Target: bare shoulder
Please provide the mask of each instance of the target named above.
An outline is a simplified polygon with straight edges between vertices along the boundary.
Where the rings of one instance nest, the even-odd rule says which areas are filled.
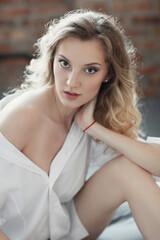
[[[0,113],[0,132],[13,144],[20,150],[22,150],[25,145],[29,141],[31,137],[37,130],[40,126],[43,116],[43,108],[39,107],[41,106],[41,98],[44,95],[37,92],[31,91],[32,92],[28,92],[24,93],[17,97],[5,106]]]

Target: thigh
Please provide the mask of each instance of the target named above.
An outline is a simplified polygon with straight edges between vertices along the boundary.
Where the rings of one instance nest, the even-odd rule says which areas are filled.
[[[90,236],[86,239],[95,239],[103,230],[109,223],[114,213],[118,206],[124,201],[122,192],[118,183],[118,176],[117,171],[119,170],[118,167],[122,157],[121,156],[114,159],[107,163],[92,176],[88,180],[80,191],[75,197],[74,201],[75,203],[76,210],[82,223],[90,234]]]

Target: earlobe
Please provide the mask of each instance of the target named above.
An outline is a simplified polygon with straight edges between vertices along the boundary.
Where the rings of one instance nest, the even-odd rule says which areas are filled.
[[[105,83],[109,81],[109,78],[108,78],[103,81]]]

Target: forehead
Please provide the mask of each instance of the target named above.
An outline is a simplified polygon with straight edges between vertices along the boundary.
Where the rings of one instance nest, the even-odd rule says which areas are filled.
[[[87,40],[82,40],[75,37],[68,37],[60,42],[57,48],[56,53],[57,54],[61,54],[70,60],[75,60],[75,59],[85,63],[92,62],[97,62],[105,63],[105,54],[104,47],[101,41],[97,39]]]

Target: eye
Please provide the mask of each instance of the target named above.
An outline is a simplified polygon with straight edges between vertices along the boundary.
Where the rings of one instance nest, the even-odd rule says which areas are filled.
[[[60,65],[64,68],[68,68],[69,67],[69,63],[65,60],[59,60]]]
[[[93,74],[99,70],[94,67],[90,67],[85,70],[85,71],[90,74]]]

